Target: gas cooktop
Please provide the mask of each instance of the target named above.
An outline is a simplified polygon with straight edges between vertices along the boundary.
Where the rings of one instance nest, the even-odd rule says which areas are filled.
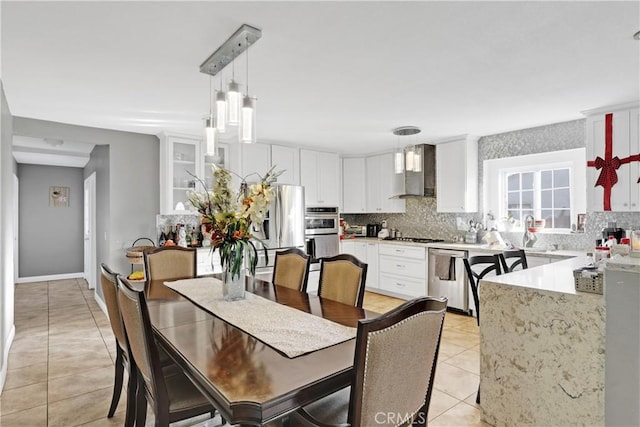
[[[442,239],[420,238],[421,237],[389,237],[382,240],[400,241],[404,241],[420,243],[435,243],[444,242],[444,240]]]

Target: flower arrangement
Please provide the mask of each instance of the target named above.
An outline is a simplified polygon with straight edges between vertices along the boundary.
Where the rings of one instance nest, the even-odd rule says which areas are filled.
[[[268,171],[264,177],[258,175],[259,179],[258,183],[249,185],[245,182],[248,177],[239,177],[241,181],[240,189],[237,195],[231,188],[232,172],[224,168],[213,165],[214,183],[213,190],[208,190],[201,178],[195,177],[205,190],[201,192],[190,192],[188,197],[189,201],[201,216],[201,222],[211,228],[211,240],[212,250],[219,248],[223,267],[227,265],[233,279],[239,277],[243,261],[243,254],[247,253],[249,270],[253,276],[257,263],[257,251],[253,239],[262,243],[266,258],[267,249],[263,242],[251,232],[262,225],[274,194],[274,189],[270,186],[283,171],[274,172],[275,166]]]

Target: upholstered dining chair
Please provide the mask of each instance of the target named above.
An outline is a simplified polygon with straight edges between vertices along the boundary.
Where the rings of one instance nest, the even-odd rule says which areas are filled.
[[[197,253],[195,248],[186,248],[178,246],[165,246],[143,251],[144,266],[146,279],[145,286],[145,290],[148,295],[151,284],[153,280],[172,280],[197,277]]]
[[[208,413],[213,417],[215,409],[186,376],[183,372],[174,365],[162,368],[159,357],[159,350],[154,338],[145,296],[143,291],[134,288],[129,281],[117,275],[118,287],[118,300],[128,345],[131,355],[130,362],[132,366],[132,374],[137,382],[136,403],[136,426],[145,426],[147,404],[151,405],[155,418],[155,426],[167,426],[171,423]]]
[[[473,256],[463,260],[467,276],[472,292],[476,309],[476,318],[478,326],[480,325],[480,319],[479,284],[480,280],[491,273],[495,275],[501,275],[502,271],[500,258],[498,254],[486,255]],[[476,399],[476,403],[480,403],[480,387],[479,385]]]
[[[281,286],[304,292],[306,292],[310,263],[310,256],[303,251],[297,248],[292,248],[285,250],[276,252],[274,266],[272,281],[274,285]]]
[[[111,403],[107,417],[112,418],[115,412],[121,395],[125,368],[129,376],[128,378],[125,423],[125,426],[129,427],[133,425],[135,410],[135,395],[136,385],[134,379],[136,378],[130,374],[130,370],[129,353],[123,328],[122,321],[118,305],[117,288],[117,273],[114,273],[106,264],[101,263],[101,285],[104,299],[110,323],[116,342],[116,354],[114,388]]]
[[[525,251],[522,249],[517,250],[502,251],[502,253],[498,254],[499,256],[503,272],[506,273],[513,272],[516,268],[520,266],[523,270],[528,268],[527,260]],[[512,259],[516,259],[509,265],[507,260]]]
[[[341,254],[334,256],[321,259],[321,265],[318,292],[318,296],[362,308],[363,303],[367,270],[367,264],[358,260],[355,256],[348,254]]]
[[[447,302],[446,298],[423,297],[409,301],[389,312],[373,319],[359,321],[357,330],[354,369],[355,373],[351,386],[304,407],[292,416],[292,425],[345,425],[358,426],[415,425],[426,426],[428,412]]]

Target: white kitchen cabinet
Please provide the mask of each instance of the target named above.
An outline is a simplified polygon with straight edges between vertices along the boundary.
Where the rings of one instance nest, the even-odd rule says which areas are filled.
[[[366,289],[375,290],[379,287],[379,276],[378,243],[369,241],[370,242],[360,241],[357,239],[341,240],[340,253],[351,254],[361,261],[367,263]]]
[[[210,190],[213,185],[213,176],[211,166],[216,165],[226,167],[229,161],[228,144],[217,144],[215,156],[205,156],[201,138],[188,135],[170,134],[162,133],[158,135],[160,142],[160,210],[161,214],[177,213],[176,208],[179,203],[188,211],[190,207],[187,197],[189,191],[203,191],[204,189],[193,175],[201,179]]]
[[[342,158],[342,178],[343,188],[342,195],[343,199],[342,208],[342,213],[366,213],[366,207],[365,191],[366,187],[366,179],[365,158],[357,157],[359,158]]]
[[[276,166],[275,171],[285,171],[278,177],[277,182],[283,184],[300,185],[300,158],[299,149],[294,147],[281,146],[277,145],[271,145],[271,166]]]
[[[612,133],[611,158],[617,158],[623,161],[631,156],[640,154],[640,131],[639,108],[624,109],[617,111],[612,107]],[[611,211],[640,211],[640,185],[636,182],[640,174],[640,161],[628,161],[620,166],[615,171],[619,181],[611,187],[610,202]],[[598,157],[606,161],[605,127],[607,111],[594,114],[586,117],[586,153],[587,161],[595,161]],[[593,166],[587,166],[587,211],[604,211],[604,187],[595,185],[603,169],[597,169]]]
[[[436,145],[436,160],[437,212],[448,212],[457,213],[478,211],[478,152],[477,137],[467,136],[440,142]]]
[[[248,183],[255,183],[265,176],[268,171],[271,167],[271,146],[267,144],[243,144],[240,145],[241,151],[241,162],[242,168],[241,175],[245,178]]]
[[[394,296],[405,298],[413,298],[427,295],[427,268],[426,247],[407,246],[392,244],[378,244],[379,262],[379,290]]]
[[[404,193],[404,178],[402,174],[395,174],[393,160],[393,153],[379,154],[381,155],[370,156],[366,158],[366,202],[367,212],[372,213],[401,213],[405,212],[405,201],[401,199],[392,199],[392,197]]]
[[[305,202],[307,206],[339,206],[340,198],[340,159],[336,153],[330,153],[301,149],[300,154],[301,183],[305,188]]]

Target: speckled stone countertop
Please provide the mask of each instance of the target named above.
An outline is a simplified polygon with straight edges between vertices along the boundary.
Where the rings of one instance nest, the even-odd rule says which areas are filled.
[[[454,242],[423,243],[395,240],[387,240],[375,238],[359,237],[354,239],[343,239],[342,242],[375,242],[379,244],[389,244],[396,245],[413,246],[431,248],[440,248],[474,252],[499,253],[507,249],[500,249],[490,248],[484,244],[470,244]],[[525,248],[527,255],[533,256],[554,258],[561,259],[584,256],[587,254],[583,251],[565,250],[547,250],[543,248]]]
[[[611,258],[606,264],[606,270],[614,270],[626,272],[631,272],[640,274],[640,258],[627,257],[619,257]]]

